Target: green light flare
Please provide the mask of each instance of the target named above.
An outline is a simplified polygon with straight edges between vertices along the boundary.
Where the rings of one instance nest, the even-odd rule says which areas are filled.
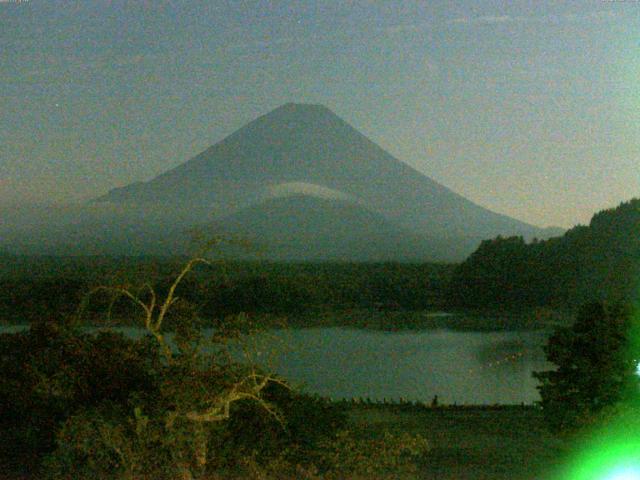
[[[604,478],[603,480],[640,480],[640,469],[636,466],[622,466],[624,467],[617,468]]]
[[[638,409],[621,414],[614,424],[591,435],[591,440],[580,442],[582,449],[575,456],[569,467],[554,479],[561,480],[640,480],[640,419],[638,419]]]
[[[631,394],[624,403],[611,409],[608,419],[605,423],[573,441],[575,450],[571,457],[568,468],[563,469],[560,475],[553,477],[553,480],[640,480],[640,377],[640,328],[640,288],[633,307],[627,339],[628,345],[625,353],[627,359],[633,360],[635,376],[628,385]]]

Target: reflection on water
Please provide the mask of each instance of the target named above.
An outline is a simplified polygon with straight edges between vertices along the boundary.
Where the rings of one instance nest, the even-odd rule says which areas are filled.
[[[446,330],[431,330],[394,333],[333,327],[277,330],[256,338],[260,350],[275,352],[270,358],[270,366],[294,384],[303,386],[306,391],[338,399],[342,398],[401,399],[428,402],[437,394],[441,403],[476,404],[496,404],[532,403],[539,398],[531,372],[550,368],[541,349],[547,335],[542,332],[465,332]],[[142,329],[125,328],[120,330],[133,337],[143,335]]]
[[[446,330],[432,330],[417,332],[393,333],[337,328],[309,328],[275,333],[290,349],[279,354],[274,365],[278,372],[292,381],[303,383],[308,391],[336,398],[368,397],[372,399],[400,399],[428,401],[437,394],[441,402],[463,404],[530,403],[539,399],[532,371],[550,368],[546,362],[542,350],[547,335],[540,332],[461,332]]]

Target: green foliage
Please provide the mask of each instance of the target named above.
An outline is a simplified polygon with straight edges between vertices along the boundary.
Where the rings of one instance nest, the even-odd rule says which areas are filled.
[[[318,460],[318,445],[322,442],[331,442],[335,440],[337,432],[346,427],[347,418],[343,408],[317,397],[296,393],[275,383],[264,392],[265,399],[277,406],[284,412],[282,424],[272,416],[265,416],[254,402],[239,402],[235,405],[230,418],[224,430],[220,432],[213,441],[213,450],[219,453],[216,462],[217,468],[229,468],[240,465],[246,458],[251,458],[258,464],[267,466],[275,457],[291,465],[310,465]]]
[[[455,271],[450,290],[449,301],[456,305],[467,307],[473,307],[477,305],[488,307],[514,304],[535,305],[540,298],[535,286],[539,284],[538,276],[539,272],[533,265],[535,256],[525,243],[522,237],[511,237],[507,238],[497,237],[496,239],[483,241],[477,250],[464,262]]]
[[[548,360],[558,367],[554,370],[538,372],[533,375],[542,383],[539,387],[544,415],[550,427],[556,432],[571,431],[589,424],[603,411],[622,401],[627,401],[637,398],[640,385],[640,380],[636,372],[640,352],[634,352],[628,337],[632,323],[632,317],[628,309],[618,306],[606,307],[600,303],[589,303],[581,309],[572,328],[560,328],[551,336],[545,349]]]
[[[484,241],[472,255],[455,269],[448,289],[447,298],[453,306],[479,308],[513,308],[527,306],[549,306],[574,308],[590,301],[632,301],[640,268],[640,199],[634,199],[613,209],[600,212],[593,217],[589,226],[576,226],[561,237],[527,243],[520,237],[500,238]]]
[[[108,479],[133,478],[149,465],[153,474],[159,474],[152,465],[166,465],[166,460],[161,458],[162,452],[152,444],[157,435],[148,435],[149,429],[144,421],[134,422],[121,421],[127,416],[124,412],[105,412],[95,409],[82,411],[68,418],[62,425],[57,434],[56,451],[45,459],[43,472],[46,478],[75,478],[79,479],[100,478]],[[149,459],[144,457],[144,452],[154,452],[157,457],[156,463],[150,464]]]
[[[321,441],[331,442],[339,428],[344,428],[346,418],[341,409],[323,400],[294,393],[278,384],[271,385],[264,395],[268,402],[283,413],[284,425],[253,401],[242,401],[234,403],[228,420],[224,422],[192,422],[180,413],[193,408],[203,400],[193,393],[207,388],[207,382],[202,379],[177,377],[179,372],[173,370],[170,374],[162,375],[166,382],[159,396],[143,398],[137,395],[126,409],[107,404],[94,409],[82,410],[66,419],[56,435],[56,450],[45,459],[45,471],[49,478],[175,479],[186,473],[196,476],[222,471],[237,471],[246,465],[247,459],[251,459],[256,469],[271,464],[277,458],[288,465],[309,465],[317,456],[316,450]],[[215,382],[218,389],[222,390],[217,377]]]
[[[287,449],[269,458],[267,462],[258,462],[253,455],[247,455],[234,471],[226,471],[224,475],[215,478],[254,480],[337,480],[350,479],[354,480],[383,479],[389,480],[415,478],[422,478],[421,471],[430,447],[425,438],[418,434],[393,434],[386,432],[378,439],[364,439],[356,437],[352,432],[343,429],[332,439],[319,443],[314,453],[314,463],[304,462],[298,464]]]
[[[241,262],[203,267],[179,284],[177,294],[187,305],[196,308],[199,317],[209,325],[217,319],[243,312],[253,314],[297,315],[310,309],[334,309],[420,310],[442,306],[446,286],[453,266],[434,264],[370,263],[276,263]],[[116,258],[85,258],[73,259],[52,257],[45,260],[40,258],[20,258],[0,267],[0,316],[15,323],[37,320],[45,310],[58,317],[74,313],[83,296],[95,285],[116,284],[134,287],[150,281],[158,296],[166,295],[176,268],[176,260],[142,258],[126,261]],[[91,324],[104,323],[105,313],[110,309],[113,322],[134,323],[141,313],[137,305],[122,297],[112,302],[113,298],[107,295],[93,298],[91,303],[85,306],[83,319]],[[113,279],[109,268],[122,270],[118,277]]]
[[[398,435],[385,432],[382,438],[365,440],[356,438],[347,431],[339,433],[336,441],[322,445],[322,458],[326,463],[324,467],[326,479],[360,478],[364,479],[373,478],[404,478],[408,474],[416,474],[418,470],[423,457],[429,450],[428,442],[422,436],[405,433]]]
[[[315,288],[309,278],[278,276],[268,276],[264,274],[259,274],[237,279],[233,282],[217,290],[215,295],[210,297],[205,309],[211,312],[236,313],[241,311],[246,312],[262,312],[280,314],[301,312],[314,302],[314,293]]]
[[[82,279],[63,274],[54,277],[37,278],[32,276],[23,278],[14,278],[8,277],[0,278],[0,313],[4,319],[18,321],[39,321],[43,312],[55,312],[59,315],[69,315],[80,302],[83,290],[86,289],[86,284]]]
[[[44,460],[44,475],[51,480],[61,478],[88,479],[98,478],[113,479],[149,479],[170,480],[204,474],[207,468],[207,448],[215,434],[215,426],[188,422],[170,410],[158,409],[146,415],[141,407],[135,407],[132,411],[118,410],[107,408],[84,410],[67,419],[57,434],[55,451]]]
[[[0,403],[3,407],[0,414],[0,443],[3,455],[43,455],[53,450],[55,434],[61,423],[81,408],[91,408],[101,404],[110,403],[122,405],[137,392],[153,391],[154,385],[154,369],[157,359],[153,345],[144,340],[136,342],[114,332],[103,332],[96,335],[85,334],[71,325],[48,320],[32,324],[29,330],[21,333],[0,335]]]

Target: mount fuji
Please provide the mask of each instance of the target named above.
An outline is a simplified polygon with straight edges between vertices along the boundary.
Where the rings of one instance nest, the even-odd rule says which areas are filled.
[[[412,261],[435,260],[460,260],[473,251],[481,240],[501,235],[545,238],[559,232],[539,228],[479,206],[395,158],[324,106],[288,103],[254,120],[193,158],[147,182],[138,182],[112,190],[55,224],[57,234],[48,234],[46,253],[53,251],[130,254],[183,253],[186,247],[184,230],[196,226],[214,233],[247,236],[260,243],[264,257],[279,260]],[[31,232],[30,242],[37,246],[37,232]]]

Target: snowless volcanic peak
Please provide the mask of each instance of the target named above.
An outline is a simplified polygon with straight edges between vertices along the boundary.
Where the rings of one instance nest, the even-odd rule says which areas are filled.
[[[113,191],[98,200],[124,205],[128,209],[155,209],[159,217],[154,217],[157,224],[174,222],[173,216],[180,216],[180,223],[201,224],[213,219],[220,220],[274,198],[305,197],[344,202],[363,207],[405,232],[453,242],[460,240],[471,249],[482,239],[505,235],[545,238],[544,230],[483,208],[433,180],[392,156],[326,107],[318,105],[288,103],[252,121],[193,158],[147,182],[138,182]],[[322,207],[321,211],[338,215],[341,210]],[[290,205],[285,209],[278,203],[278,211],[289,211]],[[246,215],[237,218],[256,218]]]

